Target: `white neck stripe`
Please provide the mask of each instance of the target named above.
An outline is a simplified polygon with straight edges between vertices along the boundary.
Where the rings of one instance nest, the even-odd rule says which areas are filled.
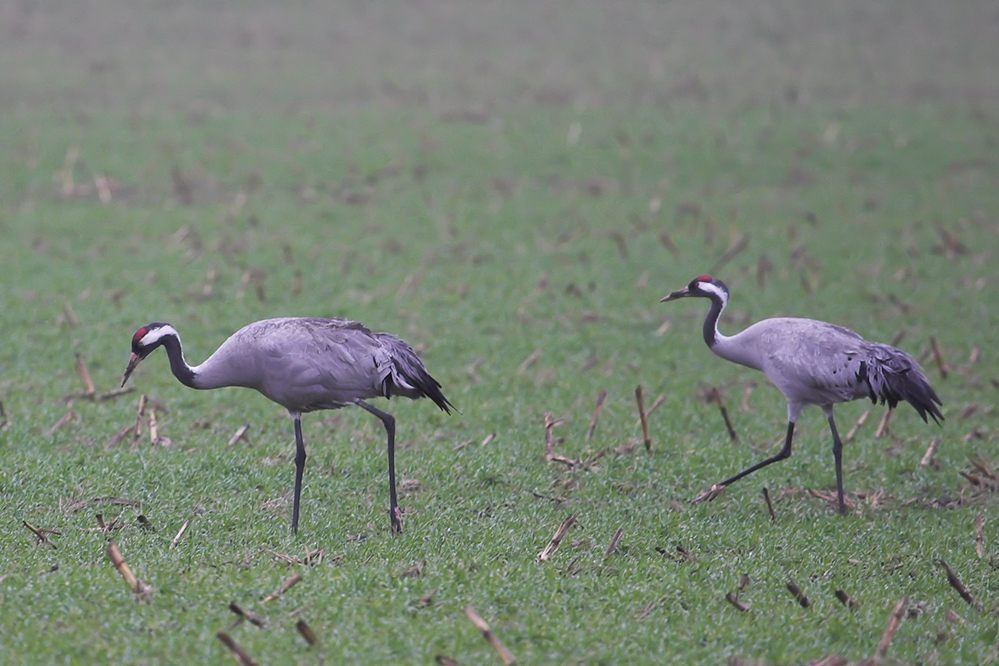
[[[725,291],[712,283],[703,282],[698,285],[700,290],[709,293],[716,295],[720,298],[723,303],[727,303],[727,295]]]
[[[177,332],[171,325],[164,325],[164,326],[154,329],[146,333],[139,341],[143,347],[149,346],[164,338],[171,335],[178,336]]]

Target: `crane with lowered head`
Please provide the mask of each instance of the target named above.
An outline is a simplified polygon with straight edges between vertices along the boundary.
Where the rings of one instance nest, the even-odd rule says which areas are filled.
[[[172,372],[181,383],[194,389],[211,389],[223,387],[245,387],[255,389],[272,401],[287,409],[294,422],[296,445],[292,530],[297,533],[302,481],[306,455],[300,420],[303,413],[356,405],[379,418],[386,429],[390,494],[390,520],[393,533],[401,532],[401,512],[398,506],[394,464],[395,417],[367,403],[368,398],[402,396],[415,400],[427,396],[448,415],[454,407],[441,391],[441,386],[429,373],[410,345],[389,333],[374,333],[358,322],[341,319],[303,318],[277,318],[252,322],[234,333],[204,363],[191,367],[185,360],[179,332],[169,324],[156,321],[138,329],[132,337],[130,358],[122,379],[122,387],[140,362],[160,346],[166,350]]]

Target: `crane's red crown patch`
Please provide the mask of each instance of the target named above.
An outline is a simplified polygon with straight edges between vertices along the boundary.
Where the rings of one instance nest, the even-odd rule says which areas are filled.
[[[713,281],[711,277],[706,275],[702,275],[697,278],[698,283],[699,282],[711,282]]]
[[[133,342],[137,342],[143,338],[147,334],[147,330],[144,327],[137,330],[133,337]]]

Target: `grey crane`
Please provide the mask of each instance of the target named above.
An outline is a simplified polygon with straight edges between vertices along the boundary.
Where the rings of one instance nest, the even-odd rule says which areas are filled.
[[[773,318],[760,321],[731,337],[718,332],[718,320],[729,299],[729,291],[724,283],[705,275],[695,278],[686,287],[672,292],[659,302],[665,302],[691,297],[708,298],[712,303],[703,325],[703,337],[710,350],[722,358],[763,372],[787,399],[788,424],[784,446],[777,454],[758,463],[713,487],[712,491],[726,486],[770,464],[790,457],[795,424],[804,406],[814,405],[823,410],[831,429],[836,473],[839,513],[846,514],[842,476],[842,443],[834,422],[833,404],[869,397],[876,404],[879,400],[893,408],[902,400],[911,404],[926,423],[928,414],[938,424],[944,418],[937,406],[942,404],[915,360],[905,352],[888,345],[869,342],[849,329],[825,322],[800,318]]]
[[[407,343],[387,333],[374,333],[359,323],[342,319],[302,318],[278,318],[252,322],[234,333],[202,364],[192,367],[185,360],[179,333],[170,323],[154,322],[138,329],[132,337],[130,358],[122,379],[122,387],[140,362],[160,346],[165,348],[173,374],[184,385],[197,389],[244,387],[255,389],[272,401],[286,408],[293,420],[296,443],[296,466],[292,523],[292,530],[297,533],[302,480],[306,454],[301,427],[301,415],[307,412],[336,409],[350,405],[359,406],[380,419],[387,433],[391,528],[394,533],[401,532],[401,513],[397,501],[394,462],[395,418],[364,401],[368,398],[402,396],[415,400],[427,396],[448,415],[454,407],[441,391],[441,387]]]

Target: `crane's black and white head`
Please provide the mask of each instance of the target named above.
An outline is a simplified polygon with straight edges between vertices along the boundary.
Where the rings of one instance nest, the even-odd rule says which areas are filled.
[[[671,292],[659,302],[666,302],[689,297],[699,297],[708,298],[718,303],[723,307],[726,305],[729,298],[729,291],[725,284],[721,281],[706,275],[701,275],[693,280],[685,287],[679,290]]]
[[[138,329],[132,337],[131,348],[131,355],[123,376],[121,384],[123,386],[138,364],[157,348],[165,343],[168,338],[179,338],[177,331],[169,324],[161,322],[153,322]]]

